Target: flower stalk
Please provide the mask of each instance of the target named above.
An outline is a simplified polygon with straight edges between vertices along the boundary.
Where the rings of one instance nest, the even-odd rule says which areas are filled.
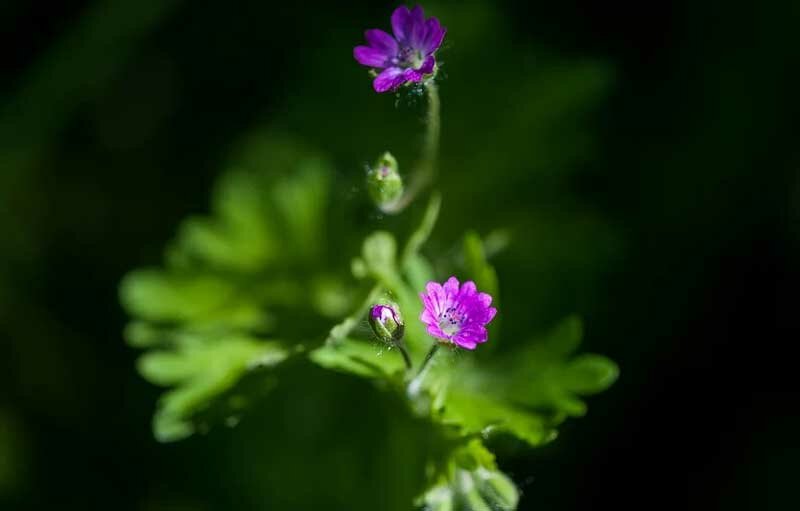
[[[398,213],[407,207],[416,197],[420,193],[435,180],[436,175],[441,127],[440,102],[438,90],[435,80],[431,78],[424,84],[427,94],[428,111],[426,118],[426,130],[420,159],[414,171],[405,193],[396,200],[380,208],[386,213],[391,214]]]
[[[440,344],[436,341],[429,351],[421,364],[416,376],[414,378],[408,385],[408,395],[413,398],[419,395],[423,382],[431,366],[431,362],[438,351]]]

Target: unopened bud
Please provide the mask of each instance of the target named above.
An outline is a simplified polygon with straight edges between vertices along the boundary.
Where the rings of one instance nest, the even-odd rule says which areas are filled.
[[[370,309],[369,318],[369,323],[373,331],[378,338],[383,341],[390,344],[397,344],[402,340],[404,333],[404,324],[402,318],[396,305],[390,304],[376,304]]]
[[[378,159],[373,167],[368,170],[367,179],[367,186],[369,194],[375,203],[380,209],[390,205],[398,200],[402,196],[404,189],[403,182],[398,170],[398,165],[396,160],[388,151]]]

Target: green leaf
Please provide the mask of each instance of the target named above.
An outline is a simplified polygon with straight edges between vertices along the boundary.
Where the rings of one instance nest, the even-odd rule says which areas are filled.
[[[515,406],[512,402],[500,399],[490,391],[482,393],[474,391],[469,391],[453,387],[447,390],[436,410],[436,419],[444,425],[457,427],[463,436],[505,432],[523,440],[533,446],[545,443],[555,438],[555,431],[551,423],[546,417],[524,408]]]
[[[407,260],[404,269],[405,275],[411,287],[417,290],[424,290],[427,282],[435,280],[435,274],[432,265],[429,260],[420,254],[416,254]]]
[[[494,267],[488,263],[485,246],[479,235],[473,231],[468,231],[465,235],[463,241],[463,251],[465,267],[468,276],[475,282],[478,289],[492,296],[492,305],[501,311],[498,277]],[[500,325],[502,317],[496,317],[488,327],[489,337],[493,342],[487,344],[484,350],[488,353],[494,352],[500,344]]]
[[[212,344],[187,344],[174,351],[157,351],[148,353],[139,358],[138,367],[141,374],[150,381],[160,385],[177,387],[162,396],[154,420],[154,434],[159,441],[166,442],[182,439],[196,431],[195,415],[210,407],[213,401],[231,389],[247,372],[260,368],[271,367],[286,359],[289,353],[280,343],[258,341],[244,337],[226,339]]]
[[[350,373],[367,378],[395,380],[400,381],[405,368],[401,355],[396,349],[374,342],[368,342],[350,338],[346,338],[334,343],[328,343],[308,354],[312,361],[325,368],[341,372]]]
[[[567,364],[562,374],[562,382],[565,388],[577,394],[587,395],[600,392],[608,388],[618,377],[618,366],[608,358],[598,355],[586,354],[577,357]]]
[[[173,273],[163,270],[150,269],[131,272],[123,280],[120,287],[120,299],[123,306],[129,314],[147,321],[159,323],[173,323],[190,322],[195,326],[211,326],[223,324],[230,328],[262,329],[269,324],[269,317],[250,297],[242,293],[231,281],[209,274],[195,274]]]
[[[417,255],[424,244],[430,236],[436,224],[441,206],[441,196],[437,193],[433,193],[429,201],[419,226],[412,232],[404,248],[402,258],[402,262],[404,269],[407,263]]]
[[[509,477],[497,469],[493,454],[478,440],[474,439],[458,447],[450,452],[447,462],[438,471],[434,471],[433,483],[416,501],[417,505],[422,506],[427,510],[446,511],[512,511],[516,509],[519,501],[519,491]]]
[[[506,355],[491,367],[490,371],[502,376],[496,383],[497,391],[518,403],[537,409],[570,416],[580,416],[586,414],[586,406],[579,396],[594,394],[606,389],[615,381],[618,375],[618,368],[611,360],[599,355],[584,354],[574,358],[572,356],[578,347],[582,336],[582,327],[579,318],[569,317],[545,335]]]
[[[576,317],[569,317],[542,337],[506,353],[496,360],[477,364],[470,358],[461,360],[454,364],[434,364],[424,383],[427,393],[433,397],[431,408],[432,418],[439,423],[453,428],[461,435],[484,435],[500,432],[510,434],[535,447],[555,438],[557,425],[567,416],[580,416],[586,413],[586,405],[580,397],[606,389],[616,379],[617,369],[613,362],[599,355],[583,355],[572,357],[579,344],[581,336],[581,323]]]
[[[343,281],[332,275],[320,275],[311,281],[311,302],[315,309],[323,316],[334,318],[339,318],[345,315],[349,310],[353,302],[353,290],[345,285]]]
[[[263,393],[275,381],[268,371],[253,371],[255,367],[271,368],[283,361],[292,350],[303,347],[262,340],[266,337],[285,336],[275,330],[301,316],[307,329],[316,321],[323,326],[329,317],[338,317],[352,307],[352,293],[346,292],[335,275],[321,271],[319,257],[325,250],[325,226],[330,170],[324,161],[303,148],[286,141],[275,142],[260,136],[251,138],[230,171],[222,175],[214,188],[210,215],[193,217],[181,224],[176,237],[167,249],[165,267],[130,272],[120,284],[120,300],[131,320],[124,333],[131,346],[147,349],[138,362],[140,372],[146,380],[167,388],[153,420],[155,436],[163,442],[186,437],[214,419],[214,410],[226,410],[225,395],[235,395],[237,404],[248,400],[247,392]],[[284,334],[302,337],[293,329]]]
[[[180,227],[177,239],[170,249],[172,259],[181,258],[201,262],[205,265],[238,271],[256,271],[265,265],[273,262],[281,256],[275,222],[265,204],[263,193],[263,185],[256,174],[239,169],[225,174],[215,188],[213,200],[213,210],[217,215],[211,218],[195,217],[184,221]]]
[[[302,161],[291,179],[279,181],[272,190],[271,198],[284,223],[288,245],[292,253],[299,257],[312,260],[322,254],[325,243],[325,211],[327,207],[327,194],[330,173],[324,161],[315,158]]]
[[[474,281],[479,289],[490,294],[494,299],[494,306],[498,305],[499,289],[498,278],[495,269],[488,263],[483,243],[479,235],[473,231],[468,231],[464,237],[463,243],[463,247],[466,269],[468,274]]]
[[[396,263],[396,255],[397,247],[395,239],[390,233],[383,231],[377,231],[366,238],[363,245],[362,254],[362,258],[368,270],[372,276],[379,280],[390,280],[395,279],[397,274]]]

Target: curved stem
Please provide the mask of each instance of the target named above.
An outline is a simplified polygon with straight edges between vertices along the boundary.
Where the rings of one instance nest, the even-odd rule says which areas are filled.
[[[421,389],[422,383],[430,367],[430,363],[440,346],[438,342],[435,342],[428,353],[420,366],[418,373],[410,383],[409,382],[407,393],[408,391],[409,396],[414,397],[418,394]]]
[[[398,213],[411,203],[416,196],[435,179],[441,128],[440,103],[437,85],[432,78],[425,85],[428,101],[428,112],[426,122],[426,131],[420,160],[415,169],[405,193],[396,201],[382,208],[385,213]]]
[[[438,350],[440,346],[439,342],[435,342],[427,354],[421,365],[417,375],[418,377],[423,374],[423,373],[427,368],[430,362]]]
[[[411,370],[413,366],[411,359],[408,352],[406,348],[402,342],[398,342],[394,345],[396,345],[402,356],[407,370]]]

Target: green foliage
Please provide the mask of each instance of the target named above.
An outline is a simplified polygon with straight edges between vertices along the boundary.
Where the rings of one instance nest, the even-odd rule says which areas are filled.
[[[555,438],[557,425],[567,416],[580,416],[586,412],[586,405],[579,397],[602,391],[612,384],[617,376],[617,367],[611,360],[598,355],[583,355],[572,357],[579,344],[581,336],[580,321],[576,318],[568,318],[542,338],[536,339],[487,362],[461,361],[454,367],[435,366],[428,380],[428,388],[433,397],[433,417],[445,425],[455,427],[461,435],[485,435],[498,432],[510,433],[533,446],[539,445]]]
[[[558,424],[568,416],[579,416],[587,411],[581,397],[604,390],[617,378],[617,368],[613,362],[599,355],[574,355],[582,336],[581,322],[576,318],[568,318],[545,335],[495,356],[488,350],[483,350],[484,357],[468,355],[439,358],[417,376],[404,369],[400,356],[371,340],[353,335],[369,306],[385,293],[398,303],[406,318],[416,318],[422,309],[416,294],[433,275],[432,267],[419,252],[432,231],[440,205],[438,197],[433,196],[418,228],[410,235],[399,264],[403,271],[398,271],[397,243],[391,234],[379,230],[365,239],[361,255],[352,266],[357,277],[373,280],[374,286],[363,304],[351,315],[332,329],[326,344],[311,353],[311,359],[323,367],[372,379],[402,391],[408,399],[410,410],[441,425],[457,447],[444,468],[437,469],[431,479],[431,486],[418,502],[431,510],[516,509],[518,492],[509,478],[497,470],[492,456],[475,438],[487,438],[496,433],[507,433],[537,447],[556,438]],[[484,289],[496,296],[499,290],[496,272],[487,260],[483,241],[472,231],[464,237],[464,264],[469,275]],[[412,359],[417,365],[434,341],[426,335],[419,321],[407,321],[406,341]]]
[[[577,317],[569,317],[540,339],[535,339],[501,358],[492,366],[491,373],[505,376],[497,379],[498,392],[508,396],[519,396],[518,401],[534,408],[553,412],[558,416],[580,416],[586,413],[586,406],[580,396],[598,393],[609,387],[618,377],[618,369],[614,362],[600,355],[588,354],[573,356],[579,345],[582,335],[582,325]],[[508,371],[508,366],[516,364],[516,370]]]
[[[310,355],[311,360],[325,368],[368,378],[396,381],[401,378],[404,367],[402,359],[397,353],[393,353],[391,347],[368,341],[350,338],[343,338],[334,343],[327,344],[313,351]]]
[[[494,305],[498,306],[499,286],[497,274],[493,266],[488,263],[483,242],[478,234],[473,231],[468,231],[464,237],[463,244],[463,249],[465,261],[465,267],[467,272],[475,282],[478,288],[492,295]]]
[[[173,350],[151,351],[139,358],[138,368],[143,377],[157,385],[174,388],[161,397],[153,425],[156,438],[161,441],[174,441],[190,435],[197,430],[195,424],[187,420],[208,408],[212,401],[233,387],[246,372],[271,367],[285,360],[289,353],[279,342],[263,342],[245,337],[228,337],[214,343],[200,337],[186,336]],[[243,406],[235,399],[226,404],[228,413],[235,413]]]
[[[356,258],[351,266],[356,277],[374,281],[374,285],[363,303],[349,316],[332,328],[325,344],[310,354],[311,360],[324,367],[371,378],[387,378],[396,384],[402,382],[402,360],[398,353],[392,353],[388,346],[377,345],[371,335],[366,338],[357,338],[350,334],[365,318],[368,308],[385,294],[398,304],[406,320],[405,333],[405,343],[413,360],[420,361],[431,344],[422,325],[417,319],[421,311],[421,303],[415,291],[423,288],[425,282],[433,278],[433,272],[429,263],[419,252],[434,228],[442,200],[438,194],[434,194],[430,199],[419,225],[411,234],[403,249],[399,264],[405,271],[406,279],[398,267],[397,242],[391,233],[378,231],[368,236],[364,241],[360,257]]]
[[[350,296],[334,276],[320,271],[325,249],[325,218],[330,170],[323,161],[290,143],[253,138],[237,158],[235,169],[223,175],[214,190],[211,216],[191,218],[182,224],[175,240],[168,247],[165,267],[132,271],[120,284],[121,303],[133,319],[126,329],[126,337],[130,345],[148,350],[138,361],[138,370],[146,380],[169,389],[161,398],[153,423],[155,437],[161,441],[174,441],[195,433],[212,410],[222,414],[235,413],[246,399],[236,392],[236,385],[251,372],[276,366],[301,348],[299,334],[287,318],[302,316],[308,322],[334,316],[351,307]]]
[[[519,492],[511,480],[497,468],[494,457],[479,440],[474,439],[454,449],[442,466],[432,468],[435,482],[417,500],[417,505],[424,506],[425,511],[510,511],[516,509],[519,498]]]
[[[403,395],[413,413],[431,421],[450,449],[432,458],[427,490],[417,503],[431,510],[514,510],[520,495],[511,480],[496,468],[493,456],[477,438],[489,439],[493,433],[507,433],[535,447],[556,438],[556,426],[567,417],[586,413],[582,396],[603,390],[615,380],[618,371],[612,361],[597,355],[574,355],[581,338],[580,322],[572,317],[541,338],[506,351],[483,350],[435,360],[423,372],[416,372],[433,343],[418,318],[423,306],[418,295],[428,281],[435,280],[434,267],[421,251],[435,227],[441,205],[439,194],[432,194],[417,226],[401,247],[392,233],[379,230],[367,236],[351,266],[353,275],[366,284],[362,303],[353,308],[354,289],[324,267],[328,174],[323,161],[285,144],[254,143],[240,158],[240,164],[221,178],[213,195],[212,215],[187,219],[167,250],[165,267],[132,271],[120,286],[120,300],[132,319],[125,331],[130,345],[146,350],[137,363],[140,374],[150,382],[167,389],[160,400],[152,423],[157,440],[174,441],[203,430],[222,417],[233,422],[254,398],[274,387],[273,369],[293,354],[304,351],[304,343],[321,339],[330,318],[339,318],[322,345],[309,351],[309,359],[320,367],[365,378]],[[368,307],[385,299],[397,304],[406,321],[403,344],[415,369],[408,370],[397,347],[378,341],[366,325]],[[470,230],[462,240],[464,274],[496,299],[499,293],[498,276],[486,257],[488,244]],[[252,163],[269,157],[273,164],[255,170]],[[493,346],[498,343],[496,327],[492,328]]]

